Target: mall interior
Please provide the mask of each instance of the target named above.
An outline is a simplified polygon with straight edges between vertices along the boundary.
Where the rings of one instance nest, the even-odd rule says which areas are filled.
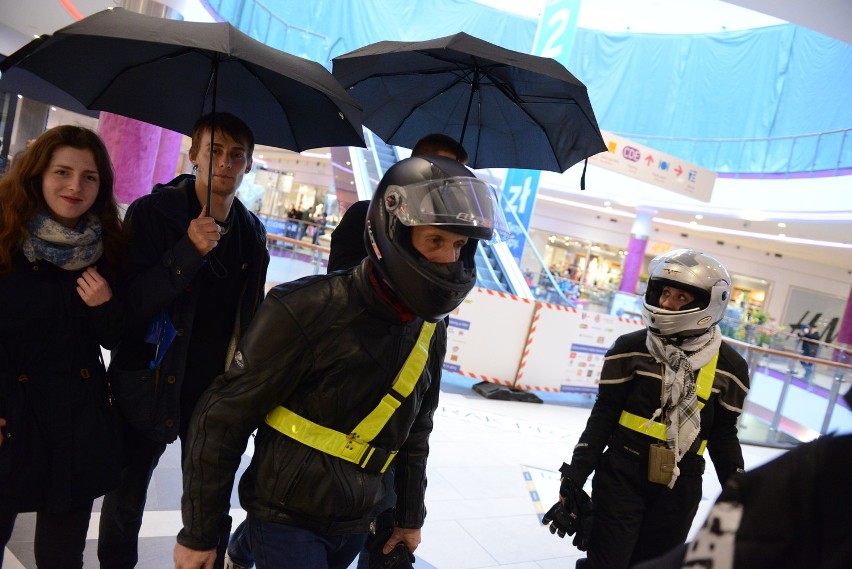
[[[673,249],[692,247],[720,259],[732,275],[732,297],[720,328],[749,364],[752,384],[739,427],[747,469],[754,468],[822,435],[852,431],[852,414],[845,399],[852,376],[852,105],[852,5],[846,0],[826,0],[804,6],[794,1],[657,0],[640,3],[623,0],[372,0],[311,0],[309,9],[288,0],[18,0],[0,2],[0,54],[8,56],[30,41],[112,6],[178,21],[226,22],[273,48],[316,61],[331,70],[333,58],[380,40],[419,41],[464,32],[509,49],[542,55],[546,30],[556,22],[575,28],[561,51],[549,52],[585,85],[610,156],[594,156],[561,172],[536,171],[524,191],[506,181],[530,171],[494,166],[473,171],[501,190],[514,237],[477,255],[478,289],[458,317],[489,331],[488,336],[449,336],[454,360],[447,362],[429,462],[428,515],[415,567],[542,569],[571,566],[584,554],[542,529],[539,518],[558,494],[560,464],[569,458],[593,405],[594,377],[587,383],[563,356],[580,340],[580,319],[593,314],[609,326],[598,341],[608,345],[619,332],[639,325],[649,259]],[[272,257],[267,286],[326,271],[330,233],[350,204],[370,197],[384,171],[412,150],[388,144],[365,128],[365,146],[289,150],[260,145],[237,196],[266,223]],[[90,109],[53,86],[11,73],[0,76],[0,166],[5,168],[37,135],[58,124],[79,124],[100,132],[115,161],[118,200],[125,206],[177,172],[190,173],[188,137],[117,115]],[[174,537],[180,528],[180,450],[171,447],[154,473],[140,539],[140,569],[170,567]],[[32,550],[34,515],[22,513],[6,552],[3,568],[35,568]],[[472,388],[485,381],[535,395],[539,402],[487,399]],[[799,330],[813,326],[821,336],[812,374],[806,376]],[[705,476],[702,501],[689,537],[694,537],[721,489],[714,476]],[[532,320],[543,316],[561,328],[529,354]],[[701,178],[700,196],[660,176],[680,167]],[[85,567],[96,567],[97,501],[87,541]],[[657,178],[628,163],[626,148],[642,153],[641,165],[653,154]],[[234,491],[231,514],[238,520],[245,516]],[[252,459],[249,445],[240,473]],[[495,344],[506,356],[493,356]]]

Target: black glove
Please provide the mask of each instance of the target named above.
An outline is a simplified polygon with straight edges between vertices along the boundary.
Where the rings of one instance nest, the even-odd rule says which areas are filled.
[[[552,534],[558,534],[559,538],[564,538],[566,534],[570,536],[576,532],[577,524],[577,518],[576,514],[573,515],[566,510],[562,502],[558,500],[542,518],[542,524],[549,525],[549,529]]]
[[[381,549],[370,553],[369,569],[413,569],[413,565],[415,558],[404,543],[399,542],[388,555],[382,553]]]
[[[386,530],[377,532],[368,537],[365,547],[369,552],[369,569],[414,569],[412,564],[416,561],[414,556],[403,542],[399,542],[389,554],[385,555],[382,551],[384,546],[390,538],[393,531],[391,527]]]
[[[587,551],[590,541],[593,522],[593,506],[591,498],[581,489],[578,498],[578,525],[576,535],[572,543],[576,547],[581,551]]]
[[[562,539],[566,534],[570,536],[577,534],[572,543],[582,551],[586,551],[591,534],[592,518],[592,506],[591,499],[573,479],[566,474],[566,470],[570,470],[570,465],[563,464],[559,471],[563,473],[560,486],[560,495],[563,499],[555,504],[542,518],[542,523],[548,526],[552,534],[558,534]]]

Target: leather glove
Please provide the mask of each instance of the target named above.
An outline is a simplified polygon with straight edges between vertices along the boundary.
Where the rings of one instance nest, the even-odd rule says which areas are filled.
[[[577,523],[577,519],[576,515],[572,516],[565,508],[562,502],[558,500],[542,518],[542,524],[549,525],[550,534],[557,534],[560,538],[564,538],[566,534],[570,536],[576,532]]]
[[[587,551],[590,542],[593,523],[593,506],[591,498],[581,489],[578,498],[578,525],[575,537],[572,543],[576,547],[581,551]]]
[[[398,543],[390,553],[386,555],[381,552],[384,546],[390,538],[393,532],[392,527],[382,531],[378,532],[368,537],[365,547],[369,552],[369,569],[413,569],[413,565],[415,558],[404,543]]]
[[[564,499],[556,503],[545,515],[542,519],[543,524],[548,525],[552,534],[557,534],[561,539],[566,535],[576,535],[572,543],[582,551],[586,551],[590,539],[593,516],[592,503],[590,497],[582,490],[582,486],[576,483],[565,471],[570,471],[569,465],[564,464],[560,470],[563,474],[560,486],[560,496]]]
[[[393,549],[390,553],[386,555],[379,549],[370,553],[369,564],[369,569],[413,569],[413,565],[415,558],[404,543],[400,542]]]

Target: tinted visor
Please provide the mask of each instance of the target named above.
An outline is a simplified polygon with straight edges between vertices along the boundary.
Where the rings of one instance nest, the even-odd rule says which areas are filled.
[[[470,177],[454,177],[438,180],[432,180],[404,186],[390,185],[385,192],[385,206],[388,212],[396,217],[403,224],[410,227],[421,225],[442,226],[446,229],[479,239],[497,241],[508,239],[510,235],[504,214],[499,204],[495,188],[478,179]]]

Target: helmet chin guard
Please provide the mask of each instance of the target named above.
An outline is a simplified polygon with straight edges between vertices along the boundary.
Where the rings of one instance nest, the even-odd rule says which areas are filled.
[[[429,156],[408,158],[393,165],[382,178],[370,203],[364,237],[369,257],[384,280],[410,310],[426,321],[437,322],[457,308],[476,284],[474,257],[478,240],[489,240],[508,231],[494,188],[479,180],[464,166],[453,159]],[[434,263],[429,261],[413,247],[410,228],[423,225],[434,226],[469,238],[462,248],[459,260],[453,263]]]
[[[731,293],[731,279],[725,267],[717,260],[711,256],[694,250],[677,249],[656,257],[649,264],[649,280],[644,299],[642,314],[645,324],[652,333],[666,337],[686,337],[700,335],[719,322],[723,318]],[[690,292],[696,300],[677,311],[661,308],[659,305],[662,289],[667,286]]]

